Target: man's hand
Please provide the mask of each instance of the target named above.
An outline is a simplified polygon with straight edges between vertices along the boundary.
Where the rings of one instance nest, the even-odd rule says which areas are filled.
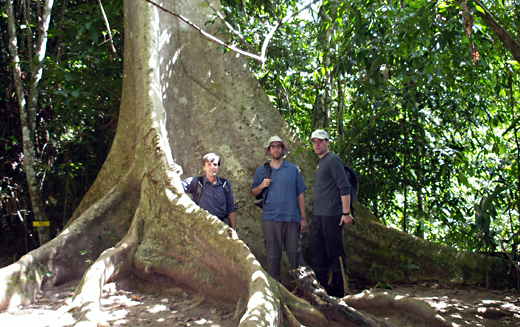
[[[262,189],[269,187],[270,183],[271,183],[271,179],[269,178],[264,178],[261,184],[260,184],[262,187]]]
[[[350,223],[354,223],[355,219],[351,214],[347,215],[343,215],[341,216],[341,220],[339,225],[342,225],[344,222],[347,226]]]
[[[300,233],[302,233],[304,229],[305,229],[307,225],[306,223],[306,219],[304,218],[302,218],[300,224]]]
[[[176,173],[180,175],[184,174],[183,173],[183,168],[179,165],[175,163],[174,163],[170,165],[171,170]]]
[[[271,179],[269,178],[264,178],[262,182],[255,187],[255,188],[251,190],[251,192],[253,196],[257,196],[262,193],[263,189],[264,189],[270,185],[271,181]]]

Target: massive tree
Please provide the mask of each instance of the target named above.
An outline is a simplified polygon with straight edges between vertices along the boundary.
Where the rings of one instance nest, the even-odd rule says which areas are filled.
[[[283,321],[312,326],[324,326],[327,318],[307,302],[296,297],[280,284],[268,277],[260,264],[264,262],[259,210],[253,204],[248,191],[255,168],[266,160],[262,148],[268,138],[275,134],[288,141],[290,150],[287,160],[297,164],[310,188],[306,193],[307,211],[311,213],[312,177],[316,156],[294,134],[273,107],[250,71],[246,58],[233,52],[225,52],[192,26],[204,26],[208,32],[226,41],[219,24],[204,25],[214,10],[203,0],[166,1],[161,4],[169,13],[145,1],[127,0],[125,4],[125,43],[123,89],[119,124],[112,148],[100,173],[66,227],[56,238],[0,271],[0,308],[33,301],[41,286],[58,284],[81,277],[71,306],[78,322],[98,324],[99,301],[103,284],[133,272],[142,278],[152,278],[157,274],[169,277],[210,296],[237,304],[237,318],[242,326],[276,325]],[[477,255],[430,243],[381,225],[364,208],[356,206],[357,223],[347,230],[345,240],[349,262],[349,277],[368,283],[435,279],[440,281],[460,283],[474,283],[484,280],[483,259]],[[216,152],[222,159],[221,175],[230,179],[238,208],[238,230],[234,231],[195,205],[183,191],[180,183],[181,177],[169,168],[174,162],[182,166],[186,175],[200,174],[200,159],[206,152]],[[489,260],[489,270],[496,284],[507,283],[501,260]],[[178,14],[189,19],[190,25],[179,19]]]

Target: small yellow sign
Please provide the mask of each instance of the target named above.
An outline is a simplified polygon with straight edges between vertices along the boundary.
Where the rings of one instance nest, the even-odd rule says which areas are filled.
[[[49,227],[50,225],[50,221],[33,221],[33,227]]]

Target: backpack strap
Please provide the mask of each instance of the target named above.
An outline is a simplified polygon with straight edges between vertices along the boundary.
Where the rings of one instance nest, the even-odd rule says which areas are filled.
[[[265,171],[266,169],[266,174],[265,178],[270,178],[271,176],[271,167],[269,162],[266,162],[264,165]],[[264,204],[266,201],[266,200],[268,193],[268,188],[265,189]]]
[[[222,184],[222,178],[221,180],[218,176],[217,178],[218,180],[222,185],[222,187],[223,187],[226,194],[226,197],[229,192],[230,192],[230,188],[228,180],[224,178],[224,182]]]
[[[358,178],[357,180],[357,175],[353,169],[347,165],[343,163],[346,175],[351,188],[350,197],[351,195],[350,209],[352,213],[353,211],[353,203],[357,197],[359,189]]]
[[[199,202],[201,197],[203,185],[203,176],[198,176],[197,179],[197,189],[195,194],[194,195],[194,202],[198,205]]]
[[[203,176],[198,176],[197,179],[197,189],[194,195],[194,202],[198,205],[202,194],[203,184],[204,183]],[[223,184],[221,179],[217,176],[218,181],[221,183],[223,188],[225,192],[226,198],[227,198],[230,191],[230,187],[228,182],[225,178]]]
[[[357,175],[352,168],[344,164],[344,168],[350,185],[351,187],[351,204],[356,198],[358,193],[359,187],[358,182]]]
[[[269,162],[266,162],[264,165],[265,171],[266,169],[266,174],[265,178],[270,178],[271,172],[271,167]]]

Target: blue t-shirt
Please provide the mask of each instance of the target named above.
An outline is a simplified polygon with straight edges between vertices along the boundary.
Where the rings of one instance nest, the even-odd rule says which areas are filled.
[[[230,213],[236,211],[237,208],[234,203],[234,199],[228,179],[217,177],[217,183],[213,184],[208,181],[207,177],[204,175],[202,176],[203,182],[202,193],[198,205],[205,210],[221,219],[228,217]],[[198,177],[190,177],[183,180],[182,181],[183,188],[186,193],[192,194],[192,200],[196,200],[194,199],[198,186]]]
[[[265,197],[266,188],[262,191],[265,198],[263,209],[262,220],[267,221],[279,221],[300,222],[301,218],[297,203],[297,196],[305,191],[307,188],[299,171],[295,165],[284,160],[277,170],[271,167],[271,183],[267,190],[267,196]],[[254,188],[261,184],[266,175],[265,167],[262,164],[255,172],[254,179],[250,191]]]

